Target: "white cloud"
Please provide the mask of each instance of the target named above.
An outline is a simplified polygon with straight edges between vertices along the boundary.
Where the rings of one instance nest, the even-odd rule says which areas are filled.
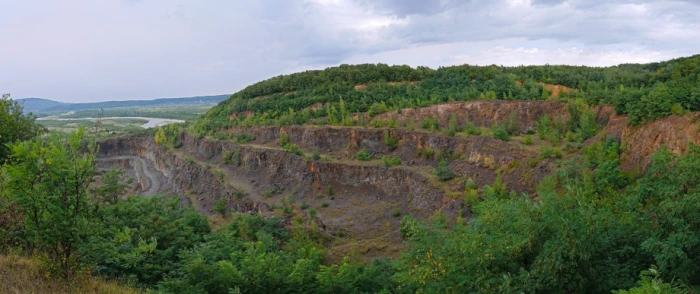
[[[466,63],[515,65],[526,64],[565,64],[610,65],[622,63],[655,61],[700,53],[700,6],[697,1],[566,0],[268,0],[213,1],[155,0],[75,0],[57,1],[26,0],[3,2],[4,17],[0,19],[0,92],[12,92],[15,97],[37,96],[69,101],[151,98],[226,93],[231,93],[259,80],[279,74],[346,63],[380,62],[394,64],[424,65],[434,67]]]

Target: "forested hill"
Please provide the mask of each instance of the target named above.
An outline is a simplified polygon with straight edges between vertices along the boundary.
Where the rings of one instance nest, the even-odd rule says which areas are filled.
[[[24,107],[25,112],[31,112],[35,114],[46,114],[60,112],[95,109],[103,108],[132,107],[159,107],[183,105],[193,105],[198,104],[209,105],[217,103],[229,97],[229,95],[216,95],[214,96],[203,96],[180,98],[165,98],[150,100],[105,101],[101,102],[77,103],[64,103],[42,98],[33,98],[17,99]]]
[[[312,112],[309,107],[318,103],[330,103],[338,108],[342,98],[346,112],[370,111],[376,113],[399,108],[424,106],[451,101],[464,101],[480,99],[524,100],[545,99],[550,95],[542,83],[566,86],[577,90],[571,92],[572,98],[581,98],[591,105],[604,104],[614,105],[619,114],[629,114],[632,123],[639,123],[676,112],[700,110],[700,54],[695,56],[648,64],[624,64],[608,67],[567,66],[555,65],[506,67],[500,66],[476,66],[466,65],[443,67],[436,70],[425,67],[393,66],[382,64],[347,65],[280,76],[256,83],[236,93],[213,109],[198,123],[198,128],[206,130],[238,124],[300,124],[311,118],[332,117],[331,108],[326,107]],[[229,115],[247,111],[256,115],[230,120]]]

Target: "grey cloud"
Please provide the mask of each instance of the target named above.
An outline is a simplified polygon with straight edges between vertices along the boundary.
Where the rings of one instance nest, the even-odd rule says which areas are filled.
[[[317,68],[349,62],[391,62],[433,66],[476,60],[466,57],[474,49],[485,64],[521,60],[551,62],[546,56],[552,52],[574,61],[578,54],[558,49],[585,48],[584,60],[596,65],[595,57],[605,58],[606,63],[617,55],[607,52],[623,52],[624,60],[640,60],[699,52],[700,46],[695,40],[700,39],[700,7],[696,1],[628,0],[542,0],[522,1],[496,0],[375,0],[309,0],[217,1],[213,3],[179,0],[131,0],[109,1],[74,0],[60,4],[38,0],[25,0],[3,5],[8,17],[0,18],[0,35],[6,40],[12,40],[11,46],[0,46],[0,92],[17,92],[15,97],[40,96],[68,101],[148,98],[229,93],[264,78],[301,69]],[[538,53],[531,53],[526,48],[540,48]]]
[[[399,17],[405,17],[409,15],[431,15],[439,13],[454,7],[458,6],[461,1],[453,0],[378,0],[374,1],[370,0],[356,0],[358,4],[370,7],[380,12],[393,14]]]

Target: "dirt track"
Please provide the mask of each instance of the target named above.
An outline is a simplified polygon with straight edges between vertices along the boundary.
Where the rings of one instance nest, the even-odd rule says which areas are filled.
[[[113,162],[125,168],[127,175],[132,176],[139,185],[140,187],[137,192],[144,196],[152,196],[163,192],[161,190],[162,183],[160,179],[160,175],[150,169],[147,162],[143,158],[136,156],[119,156],[103,159],[97,159],[99,165],[104,167],[116,165],[108,163]],[[129,163],[125,167],[125,162]],[[132,168],[132,170],[128,170],[127,168]]]

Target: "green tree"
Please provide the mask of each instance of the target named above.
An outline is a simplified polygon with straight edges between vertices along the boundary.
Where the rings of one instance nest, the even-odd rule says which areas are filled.
[[[435,173],[439,180],[443,182],[453,179],[455,177],[454,173],[450,170],[449,166],[445,160],[446,159],[442,158],[439,163],[435,170]]]
[[[90,235],[95,210],[88,193],[88,187],[92,181],[95,170],[96,145],[85,138],[86,129],[82,128],[66,136],[54,133],[45,138],[40,138],[11,145],[13,165],[4,166],[8,177],[7,187],[13,203],[24,211],[24,221],[27,247],[31,250],[39,250],[46,253],[57,271],[67,278],[71,278],[78,262],[79,249],[85,238]]]
[[[101,177],[102,185],[95,190],[96,194],[101,197],[101,200],[112,204],[116,203],[119,197],[123,195],[125,190],[128,186],[128,184],[132,183],[134,179],[130,179],[124,183],[124,171],[121,169],[113,169],[108,172]]]
[[[8,158],[11,151],[6,144],[10,143],[14,143],[28,139],[39,134],[44,130],[42,126],[35,124],[36,117],[32,114],[24,114],[23,107],[19,102],[12,100],[9,94],[3,94],[0,100],[0,164],[4,163]]]

